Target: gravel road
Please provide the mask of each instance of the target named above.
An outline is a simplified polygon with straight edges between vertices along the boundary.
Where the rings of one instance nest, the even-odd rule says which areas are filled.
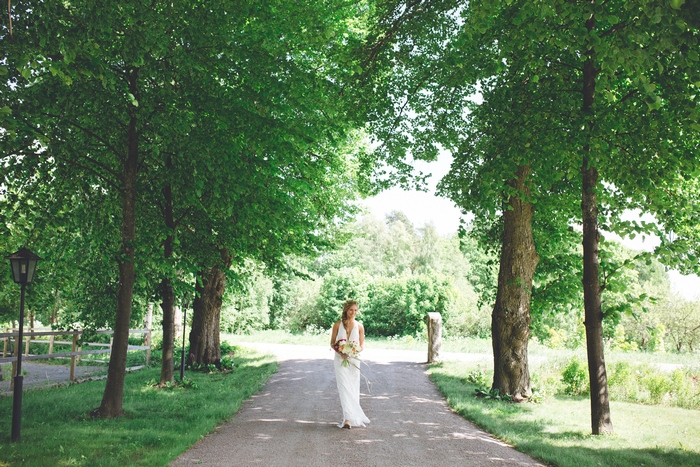
[[[23,383],[23,389],[26,390],[69,383],[70,369],[68,365],[54,365],[28,362],[22,361],[22,369],[24,374]],[[107,366],[76,366],[75,371],[75,378],[80,379],[94,377],[99,377],[96,375],[106,374]],[[0,381],[0,395],[11,395],[14,393],[10,389],[10,384],[12,377],[11,364],[3,364],[3,381]]]
[[[371,421],[367,428],[340,429],[336,427],[342,417],[332,364],[332,350],[323,347],[247,344],[259,350],[276,354],[280,363],[279,368],[260,392],[244,403],[232,420],[220,426],[171,463],[172,467],[197,465],[214,466],[321,466],[338,465],[371,466],[542,466],[534,460],[487,434],[451,411],[426,374],[426,352],[367,350],[362,354],[369,367],[363,366],[363,372],[371,381],[371,393],[362,382],[361,405]]]

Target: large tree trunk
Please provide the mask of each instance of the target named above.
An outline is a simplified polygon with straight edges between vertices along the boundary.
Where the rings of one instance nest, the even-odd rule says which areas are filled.
[[[201,286],[198,280],[196,287],[196,295],[193,306],[193,315],[190,336],[190,351],[187,363],[213,364],[219,367],[221,362],[220,347],[220,315],[226,279],[224,272],[217,265],[201,273]],[[231,265],[227,260],[225,266]]]
[[[596,191],[598,178],[598,171],[590,161],[590,148],[587,144],[583,149],[582,176],[582,198],[583,246],[583,283],[588,366],[589,372],[592,432],[595,435],[613,431],[610,411],[606,369],[604,358],[601,295],[602,291],[599,278],[599,247],[598,212]],[[591,50],[583,67],[583,114],[590,117],[589,130],[593,123],[590,116],[595,96],[595,81],[596,73]],[[592,30],[596,24],[592,16],[586,23],[587,30]]]
[[[136,189],[138,166],[138,142],[137,119],[133,114],[130,119],[127,134],[127,154],[123,164],[124,171],[122,209],[122,238],[121,257],[119,261],[119,281],[117,306],[112,348],[110,356],[106,386],[101,404],[98,408],[92,411],[92,416],[111,417],[117,417],[123,415],[123,394],[132,302],[135,273],[134,260]],[[136,86],[138,73],[135,69],[130,76],[130,90],[133,95],[137,96]]]
[[[162,278],[161,289],[163,319],[162,324],[163,329],[162,360],[160,380],[160,385],[165,385],[174,382],[174,298],[173,287],[170,278]],[[174,244],[174,231],[175,225],[173,215],[173,210],[172,189],[170,184],[166,183],[162,190],[164,201],[163,210],[164,222],[168,230],[168,234],[165,239],[163,244],[165,261],[169,261],[173,254]],[[169,155],[166,160],[166,169],[169,170],[172,166],[172,160]]]
[[[529,166],[519,166],[515,179],[508,184],[522,194],[511,195],[504,210],[504,229],[498,280],[498,289],[492,316],[492,341],[494,356],[494,377],[492,389],[498,389],[501,394],[509,394],[517,401],[522,401],[531,395],[530,378],[528,366],[528,342],[530,335],[530,304],[532,283],[535,269],[539,260],[535,247],[531,224],[533,212],[532,204],[524,200],[530,193],[526,183],[530,170]]]

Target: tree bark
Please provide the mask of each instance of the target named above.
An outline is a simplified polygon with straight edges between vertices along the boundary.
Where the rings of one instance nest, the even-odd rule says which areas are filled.
[[[504,211],[504,229],[498,280],[498,289],[492,316],[492,341],[494,356],[494,377],[492,389],[497,389],[502,394],[511,395],[515,401],[522,401],[531,395],[530,378],[528,364],[528,342],[530,335],[530,304],[532,283],[535,269],[539,260],[535,247],[531,224],[533,212],[533,205],[524,199],[530,194],[526,182],[530,170],[529,166],[519,166],[515,179],[508,184],[521,193],[509,196]]]
[[[218,265],[200,273],[201,281],[197,282],[195,289],[196,295],[193,305],[193,313],[190,337],[190,352],[187,360],[189,364],[195,363],[207,365],[213,364],[220,368],[221,361],[220,346],[220,317],[223,295],[225,287],[226,277]],[[225,267],[230,266],[230,260],[225,252],[222,252]]]
[[[592,434],[596,435],[613,431],[610,411],[606,369],[604,357],[601,296],[602,292],[599,277],[599,247],[598,212],[596,191],[599,172],[590,159],[590,145],[585,145],[583,149],[582,174],[582,200],[581,204],[583,229],[583,274],[584,308],[590,390]],[[593,122],[592,114],[595,92],[596,71],[593,60],[594,50],[590,49],[583,68],[583,114],[589,118],[588,130],[592,130]],[[589,31],[595,27],[595,20],[592,15],[586,22],[586,26]]]
[[[161,287],[161,291],[163,319],[162,323],[163,329],[162,358],[160,381],[160,386],[175,382],[174,381],[174,293],[172,283],[170,278],[162,278]],[[169,261],[173,254],[174,248],[174,234],[175,224],[173,216],[173,205],[172,188],[170,184],[166,183],[162,190],[164,199],[163,210],[164,222],[168,230],[168,234],[165,239],[163,245],[165,262]],[[166,164],[166,168],[169,172],[172,166],[172,158],[167,155]]]
[[[137,117],[132,114],[129,121],[127,133],[127,155],[123,162],[122,227],[122,239],[121,254],[119,260],[119,281],[116,316],[112,347],[105,390],[101,405],[90,413],[94,416],[111,418],[123,415],[123,394],[129,333],[134,281],[135,277],[134,258],[135,227],[138,162],[139,149],[138,144]],[[129,77],[130,83],[130,92],[137,97],[137,85],[138,71],[133,69]]]
[[[588,158],[584,158],[583,177],[582,215],[583,221],[583,280],[585,319],[584,323],[586,332],[588,367],[589,371],[592,433],[595,435],[613,431],[610,411],[606,368],[604,356],[601,295],[602,292],[599,279],[599,260],[598,256],[599,236],[597,221],[597,205],[595,189],[598,175],[596,168],[588,166]]]

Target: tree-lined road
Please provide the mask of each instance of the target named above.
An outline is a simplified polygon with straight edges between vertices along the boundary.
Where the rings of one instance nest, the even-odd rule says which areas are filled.
[[[370,367],[363,365],[363,371],[372,381],[370,394],[363,380],[361,404],[371,421],[367,428],[340,429],[336,426],[342,418],[334,376],[331,350],[323,347],[259,344],[246,344],[259,350],[275,352],[280,362],[279,370],[268,382],[261,392],[246,401],[231,421],[220,426],[172,463],[172,467],[196,465],[217,466],[325,466],[337,464],[363,466],[536,466],[541,464],[492,437],[452,412],[425,373],[425,352],[376,350],[370,348],[363,354]]]

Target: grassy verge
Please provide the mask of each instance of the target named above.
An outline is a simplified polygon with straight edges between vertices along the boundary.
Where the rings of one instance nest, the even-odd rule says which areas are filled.
[[[220,423],[233,415],[244,401],[258,391],[276,369],[274,358],[238,348],[234,359],[235,369],[231,372],[210,374],[189,372],[185,375],[197,385],[198,389],[157,389],[145,383],[160,376],[160,367],[154,367],[127,374],[123,399],[126,416],[111,420],[91,419],[86,413],[99,406],[106,382],[99,381],[25,392],[23,396],[23,417],[20,443],[11,443],[12,397],[0,397],[0,466],[151,466],[166,465]]]
[[[330,330],[318,330],[314,332],[295,333],[281,330],[254,331],[248,334],[221,334],[227,341],[236,344],[250,342],[302,345],[328,345],[330,337]],[[657,363],[667,363],[691,366],[698,364],[698,353],[677,354],[673,352],[657,353],[612,351],[606,348],[606,361],[615,362],[644,363],[652,364]],[[442,340],[442,351],[456,353],[477,353],[492,354],[491,338],[462,337],[458,338],[447,337]],[[427,339],[408,336],[397,338],[375,337],[371,335],[366,335],[366,342],[371,348],[401,350],[427,350]],[[531,341],[528,345],[528,354],[535,359],[565,361],[575,356],[586,357],[585,348],[574,349],[559,348],[555,349],[547,347],[537,342]]]
[[[430,376],[456,412],[523,452],[527,453],[549,464],[564,467],[633,466],[668,466],[681,467],[700,466],[700,417],[698,411],[664,406],[651,406],[621,402],[611,402],[612,419],[615,432],[609,435],[591,436],[589,399],[560,396],[546,398],[542,403],[513,404],[500,401],[475,398],[474,391],[478,385],[466,382],[467,375],[478,368],[465,363],[445,362],[430,369]]]
[[[250,342],[301,345],[311,345],[328,346],[330,338],[330,329],[326,331],[296,333],[280,330],[274,330],[254,331],[248,334],[222,334],[222,339],[235,344]],[[396,338],[377,337],[366,335],[366,345],[372,348],[398,350],[427,350],[427,340],[408,336]],[[442,350],[446,352],[479,353],[491,353],[491,339],[468,338],[443,340]]]

